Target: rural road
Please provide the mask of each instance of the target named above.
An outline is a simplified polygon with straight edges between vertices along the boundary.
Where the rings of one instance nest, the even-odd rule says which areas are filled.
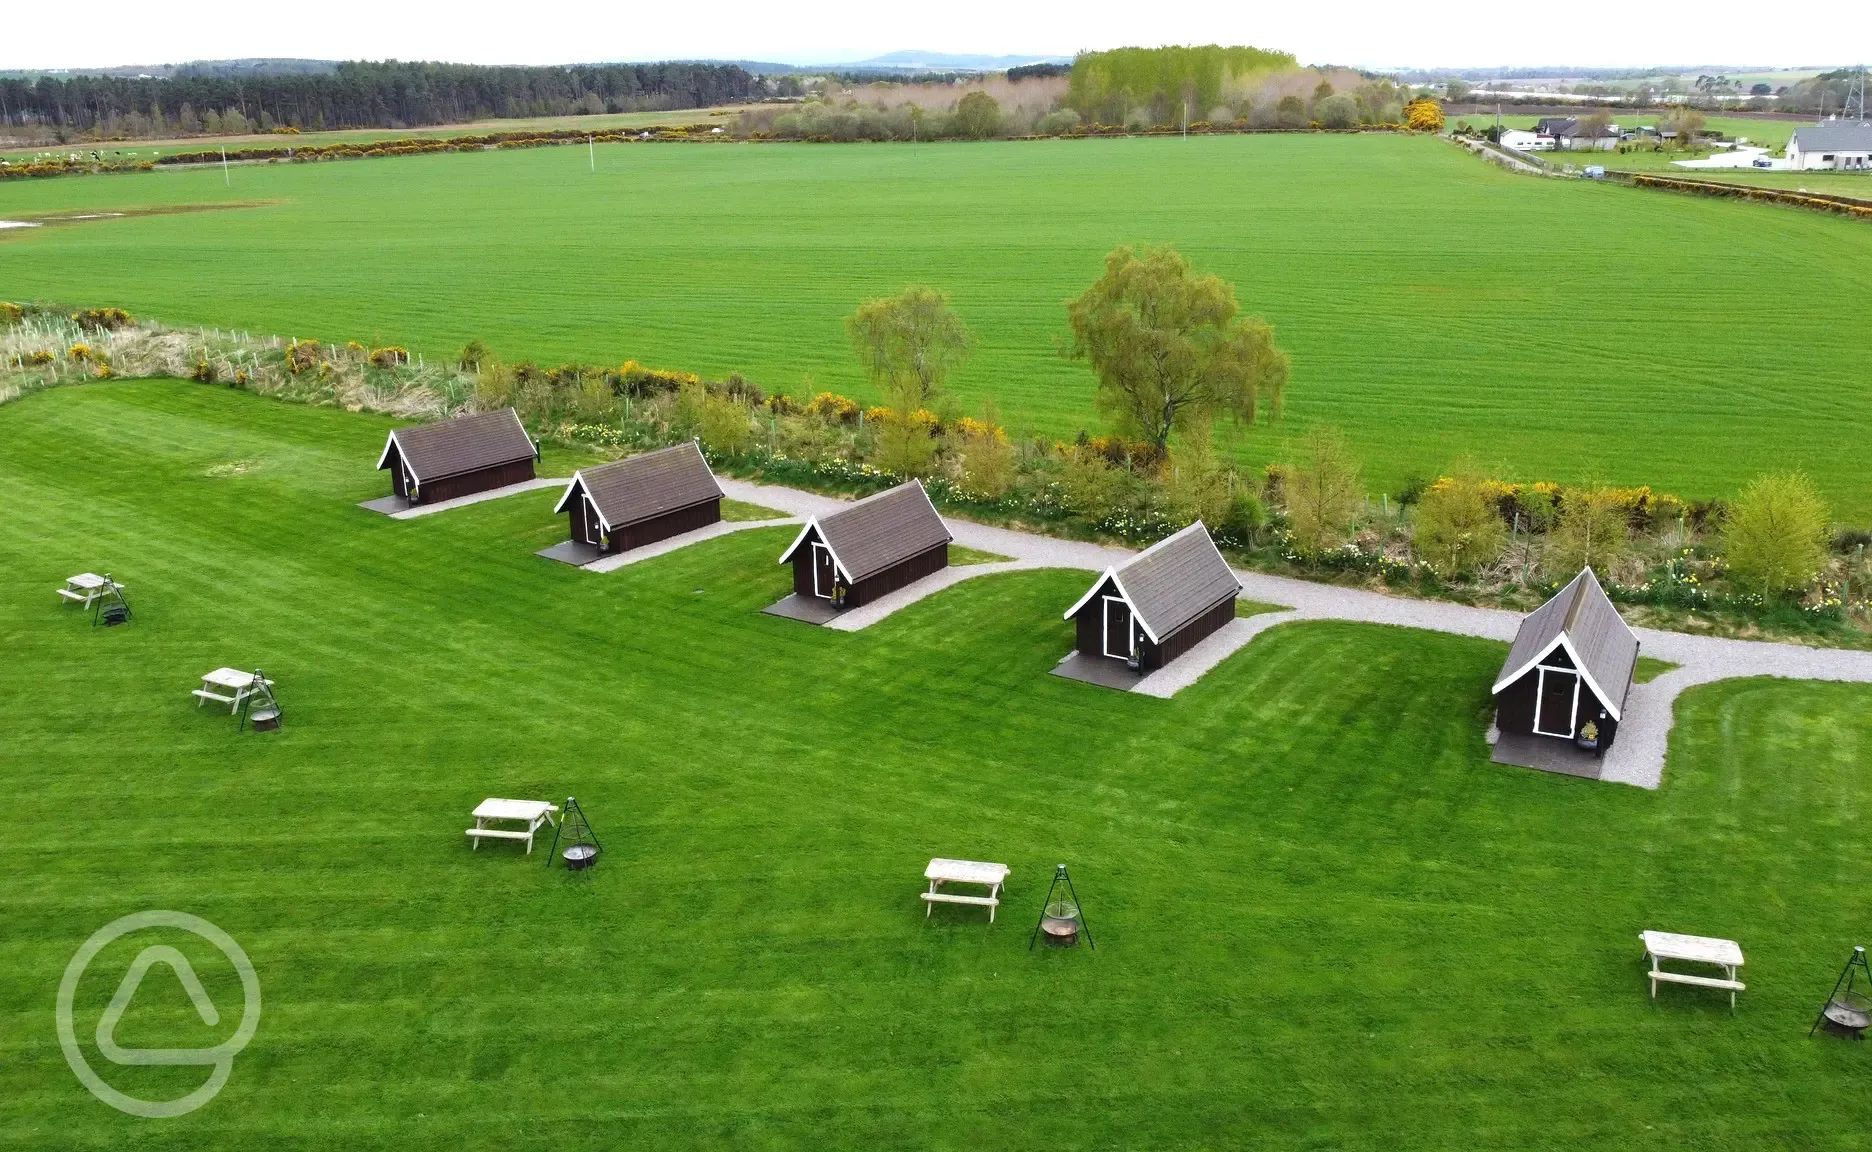
[[[1636,628],[1643,654],[1680,665],[1648,683],[1632,685],[1616,743],[1606,754],[1602,779],[1654,789],[1661,784],[1676,699],[1685,689],[1723,679],[1763,676],[1797,679],[1872,683],[1872,653],[1712,637]],[[1522,619],[1517,613],[1444,602],[1414,599],[1236,569],[1247,599],[1288,606],[1286,610],[1239,619],[1178,661],[1173,679],[1155,674],[1149,694],[1169,697],[1270,627],[1299,620],[1337,620],[1405,627],[1511,642]],[[1014,558],[1009,562],[952,567],[939,575],[842,615],[830,627],[858,630],[921,598],[966,579],[1005,571],[1041,568],[1072,568],[1098,572],[1129,559],[1133,551],[1049,537],[945,517],[959,545]],[[800,490],[721,477],[721,486],[730,497],[803,517],[835,511],[847,502]]]

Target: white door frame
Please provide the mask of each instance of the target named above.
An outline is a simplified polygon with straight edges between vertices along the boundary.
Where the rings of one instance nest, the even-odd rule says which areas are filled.
[[[1542,665],[1537,668],[1539,675],[1532,730],[1537,734],[1572,739],[1575,734],[1574,726],[1577,719],[1577,707],[1582,677],[1577,670]],[[1545,682],[1549,671],[1573,677],[1573,691],[1568,713],[1568,730],[1564,732],[1547,731],[1540,728],[1545,692]]]
[[[1129,661],[1132,655],[1132,633],[1135,628],[1134,615],[1128,602],[1121,596],[1104,595],[1101,599],[1101,615],[1102,651],[1105,656]],[[1126,611],[1127,633],[1124,639],[1124,651],[1114,653],[1111,649],[1110,609],[1114,602],[1123,605]]]
[[[836,587],[836,572],[829,547],[818,541],[812,541],[811,546],[811,553],[813,580],[813,592],[816,597],[831,600]],[[822,591],[820,590],[821,558],[822,553],[826,560],[824,567],[832,572],[832,587]]]
[[[594,502],[588,494],[582,494],[584,509],[585,543],[603,548],[603,535],[602,522]]]

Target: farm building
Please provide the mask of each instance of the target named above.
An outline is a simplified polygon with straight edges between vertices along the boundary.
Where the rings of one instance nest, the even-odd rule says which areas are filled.
[[[572,541],[596,547],[602,554],[623,552],[717,523],[721,518],[722,490],[696,443],[690,442],[577,471],[553,511],[568,513]]]
[[[826,516],[811,518],[778,561],[794,565],[794,599],[836,611],[858,607],[943,569],[948,565],[948,545],[954,539],[919,481],[913,480]]]
[[[377,468],[391,470],[395,494],[414,504],[434,503],[533,479],[538,450],[512,407],[497,411],[470,415],[432,424],[394,430],[389,435]]]
[[[1798,170],[1848,170],[1859,171],[1872,169],[1872,123],[1848,120],[1831,119],[1818,125],[1798,127],[1792,135],[1786,149],[1789,167]]]
[[[1494,758],[1498,762],[1597,777],[1601,758],[1614,740],[1636,668],[1639,643],[1588,568],[1524,620],[1491,693],[1495,696],[1498,737]]]
[[[1115,661],[1141,674],[1166,666],[1234,618],[1241,586],[1200,520],[1152,546],[1123,565],[1106,569],[1085,595],[1066,612],[1063,618],[1076,621],[1076,650],[1080,656]]]

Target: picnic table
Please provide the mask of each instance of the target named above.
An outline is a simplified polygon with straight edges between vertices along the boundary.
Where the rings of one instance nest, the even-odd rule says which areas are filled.
[[[553,826],[553,814],[559,811],[558,806],[545,802],[497,798],[487,798],[473,810],[475,827],[465,830],[476,851],[482,838],[525,840],[529,856],[532,850],[535,834],[541,826]],[[490,821],[511,822],[525,825],[524,829],[488,827]]]
[[[1655,999],[1660,981],[1729,991],[1732,1013],[1735,1007],[1736,993],[1745,989],[1745,985],[1736,979],[1736,970],[1745,963],[1739,944],[1731,940],[1645,930],[1640,936],[1650,963],[1651,996]],[[1706,964],[1722,968],[1725,975],[1720,978],[1663,970],[1660,963],[1667,960]]]
[[[989,907],[991,924],[999,903],[999,895],[1011,870],[1005,864],[942,858],[931,859],[924,876],[929,882],[929,889],[920,896],[926,903],[926,920],[937,902]],[[984,886],[988,892],[983,897],[942,891],[944,883],[960,883]]]
[[[89,607],[99,598],[106,595],[112,588],[120,589],[124,587],[105,577],[89,572],[85,572],[68,577],[65,586],[57,590],[62,598]]]
[[[221,667],[202,675],[203,687],[192,691],[192,695],[198,698],[198,708],[208,700],[230,704],[230,712],[238,711],[242,701],[257,691],[254,673],[226,667]],[[271,688],[273,681],[266,680],[264,684]]]

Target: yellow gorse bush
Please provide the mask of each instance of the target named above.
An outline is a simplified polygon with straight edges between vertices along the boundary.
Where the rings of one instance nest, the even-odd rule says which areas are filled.
[[[860,407],[856,401],[839,394],[828,392],[820,392],[805,406],[808,413],[836,423],[855,423],[858,418]]]

